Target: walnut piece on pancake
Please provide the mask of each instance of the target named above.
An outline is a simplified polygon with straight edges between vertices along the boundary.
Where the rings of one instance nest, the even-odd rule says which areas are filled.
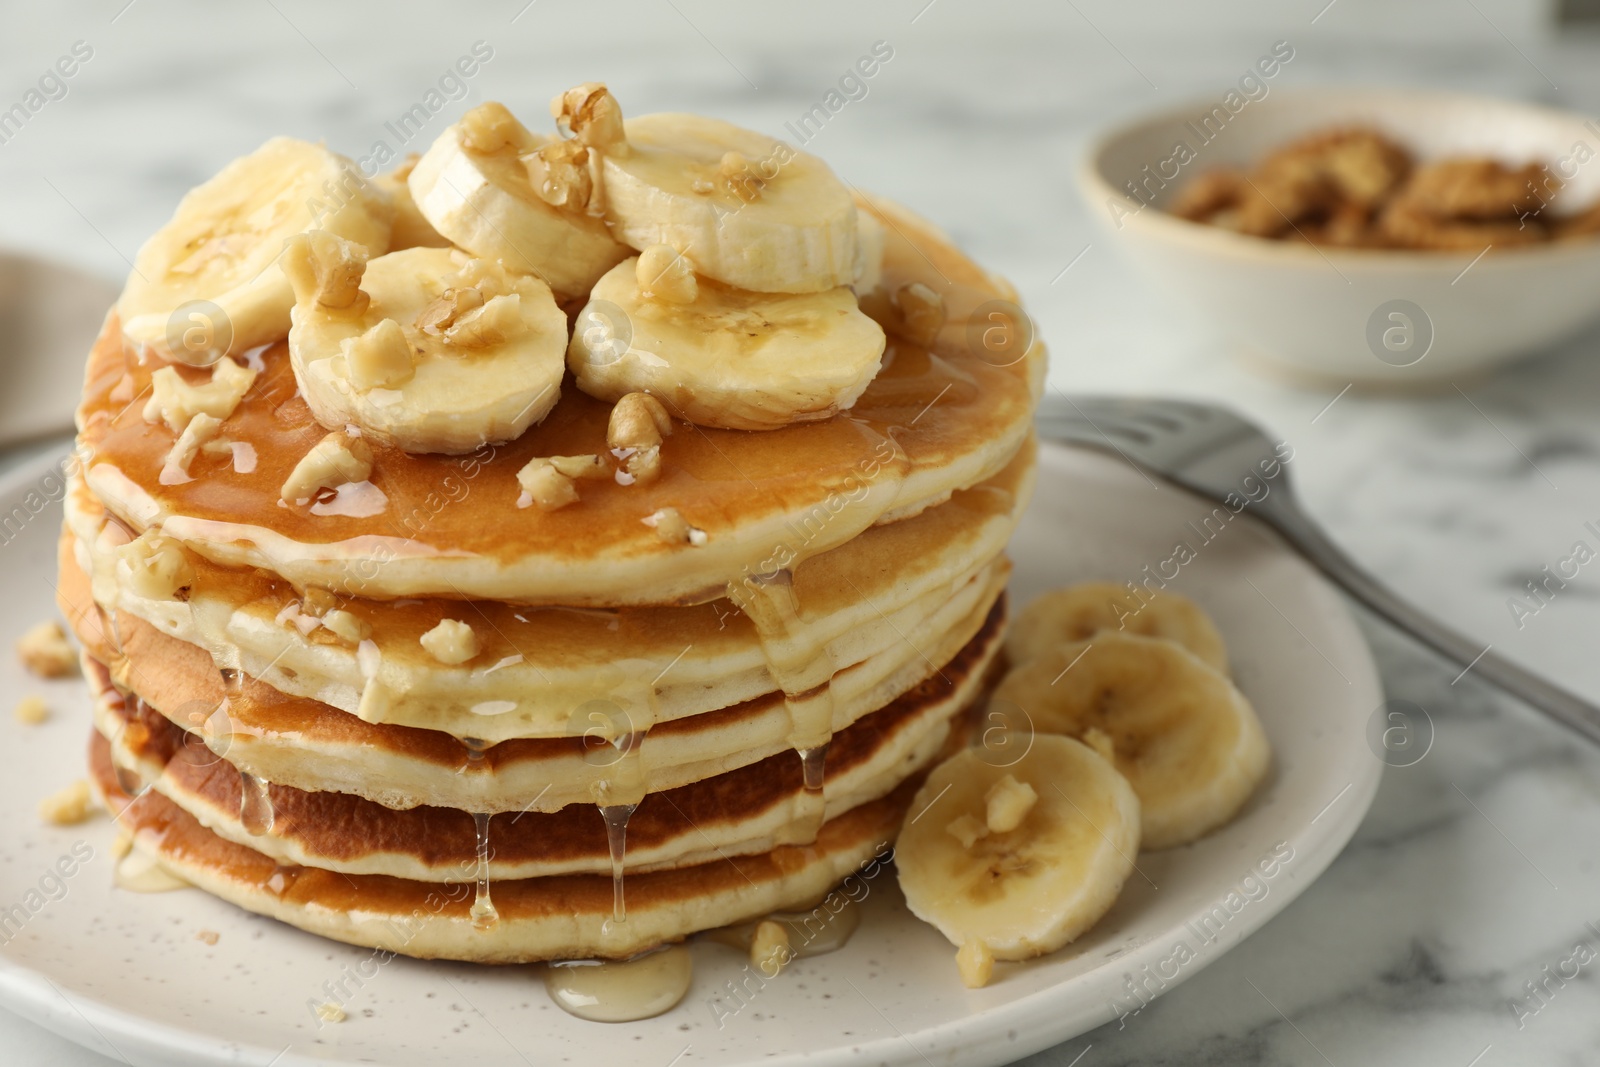
[[[258,375],[255,370],[223,357],[213,365],[210,379],[202,383],[190,383],[173,367],[162,367],[151,376],[152,395],[142,413],[146,422],[164,422],[174,435],[182,433],[196,414],[205,414],[219,420],[225,420],[232,415]]]
[[[68,677],[78,671],[78,657],[60,624],[52,619],[37,624],[27,630],[17,641],[16,650],[26,670],[38,677],[50,679]]]
[[[708,538],[705,531],[689,523],[676,508],[669,507],[658,510],[640,521],[653,528],[660,540],[669,544],[687,544],[697,547],[705,544]]]
[[[36,694],[30,694],[23,697],[17,704],[14,710],[14,719],[20,724],[30,726],[40,725],[49,719],[50,713],[49,708],[44,699]]]
[[[370,636],[372,631],[371,625],[348,610],[339,608],[326,611],[321,617],[323,627],[331,633],[350,644],[358,644]]]
[[[573,456],[534,457],[519,471],[517,477],[524,496],[518,502],[519,507],[535,505],[546,511],[556,510],[577,501],[579,497],[575,483],[579,480],[608,478],[612,471],[600,455],[586,454]]]
[[[664,437],[672,433],[672,420],[664,405],[655,397],[643,392],[627,393],[617,401],[612,410],[608,425],[607,444],[623,467],[616,478],[620,483],[645,485],[654,482],[662,472],[660,450]]]
[[[87,780],[79,779],[70,785],[42,800],[39,807],[40,816],[46,823],[59,826],[77,825],[86,821],[94,812],[93,797]]]
[[[137,538],[116,549],[119,575],[129,590],[139,597],[152,600],[177,600],[181,592],[193,583],[195,574],[184,550],[176,540],[164,536],[153,530],[147,530]]]
[[[452,666],[464,663],[478,655],[480,648],[476,635],[471,626],[459,620],[442,619],[437,624],[420,638],[420,643],[439,662]]]
[[[162,485],[180,484],[193,480],[189,469],[194,459],[204,445],[217,436],[222,420],[202,412],[195,414],[174,443],[165,460],[158,479]]]
[[[282,486],[280,492],[282,499],[290,503],[303,504],[312,500],[323,490],[350,483],[358,483],[368,480],[372,471],[373,457],[370,446],[362,439],[338,430],[327,434],[301,459]]]

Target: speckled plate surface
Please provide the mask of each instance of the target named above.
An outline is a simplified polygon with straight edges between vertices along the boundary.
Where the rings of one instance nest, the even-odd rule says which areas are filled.
[[[775,980],[762,980],[731,947],[696,943],[694,988],[676,1009],[656,1019],[618,1026],[580,1022],[550,1004],[537,967],[487,968],[396,959],[318,939],[191,891],[133,895],[111,885],[113,827],[104,817],[75,828],[42,827],[34,812],[40,798],[80,776],[89,719],[82,681],[43,683],[24,675],[13,656],[0,657],[0,692],[45,694],[56,714],[39,728],[0,719],[7,770],[0,777],[0,808],[10,827],[0,847],[0,1004],[59,1033],[132,1063],[288,1065],[367,1062],[435,1067],[492,1063],[783,1064],[996,1064],[1009,1062],[1119,1016],[1196,973],[1287,905],[1325,869],[1353,833],[1376,792],[1382,766],[1365,739],[1382,694],[1368,651],[1338,596],[1249,517],[1234,518],[1207,542],[1199,524],[1211,508],[1102,457],[1045,447],[1035,502],[1014,543],[1018,602],[1051,585],[1095,577],[1122,579],[1175,569],[1174,548],[1183,541],[1195,552],[1171,584],[1211,610],[1229,643],[1237,680],[1260,712],[1276,751],[1273,775],[1240,820],[1189,848],[1140,856],[1139,870],[1108,917],[1074,946],[1038,962],[998,966],[993,985],[969,992],[958,981],[951,945],[907,913],[890,871],[860,884],[864,924],[845,950],[794,964]],[[7,646],[29,625],[51,614],[59,490],[45,461],[0,480],[0,601],[9,607],[0,635]],[[342,1023],[320,1023],[315,1005],[343,1001],[350,1017]]]

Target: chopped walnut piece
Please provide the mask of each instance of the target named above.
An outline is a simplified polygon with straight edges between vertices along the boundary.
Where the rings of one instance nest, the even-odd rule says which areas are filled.
[[[649,484],[659,477],[661,469],[660,449],[663,437],[672,433],[672,419],[660,401],[647,393],[636,392],[624,395],[613,407],[608,426],[607,442],[614,456],[624,464],[624,471],[618,473],[618,480],[626,484]]]
[[[1020,826],[1037,801],[1037,793],[1029,783],[1020,782],[1008,773],[986,792],[986,825],[989,832],[996,834],[1010,832]]]
[[[151,396],[142,414],[146,422],[163,421],[174,434],[182,433],[195,415],[203,413],[220,420],[225,420],[232,415],[257,376],[257,372],[224,357],[213,365],[210,381],[198,384],[188,383],[174,367],[162,367],[151,376]]]
[[[945,321],[945,311],[941,294],[920,281],[900,286],[892,299],[904,323],[909,340],[924,346],[931,345]]]
[[[958,950],[956,960],[962,982],[968,988],[981,988],[987,985],[991,980],[995,962],[994,954],[983,941],[972,940],[964,943]]]
[[[209,946],[214,946],[220,941],[220,933],[209,930],[201,930],[196,935],[196,939],[201,941]]]
[[[344,339],[340,345],[348,369],[350,382],[358,390],[363,392],[378,388],[393,388],[410,380],[415,375],[415,351],[399,322],[386,318],[358,336]]]
[[[610,476],[610,468],[599,455],[533,457],[518,473],[518,482],[528,499],[525,503],[519,500],[519,506],[537,505],[543,510],[555,510],[577,501],[579,497],[574,482],[578,480],[604,478]]]
[[[170,450],[158,475],[158,481],[163,485],[182,484],[192,480],[189,468],[202,446],[216,436],[222,420],[199,411],[193,416]]]
[[[78,670],[78,657],[60,624],[54,621],[45,621],[32,626],[19,639],[16,646],[18,654],[25,668],[34,675],[43,678],[60,678],[70,676]]]
[[[527,172],[529,183],[537,195],[552,206],[575,212],[587,210],[595,186],[590,166],[590,151],[585,145],[575,140],[569,141],[562,140],[548,143],[521,157]]]
[[[512,149],[522,152],[530,150],[537,144],[536,139],[504,105],[491,100],[464,113],[460,122],[460,144],[470,151],[486,154]]]
[[[479,289],[468,286],[453,286],[446,289],[420,312],[414,322],[415,327],[425,333],[439,335],[455,323],[459,317],[484,304],[485,296]]]
[[[658,510],[640,521],[653,528],[661,541],[671,544],[687,544],[697,547],[704,545],[708,539],[705,531],[692,525],[674,508],[669,507]]]
[[[461,315],[442,335],[446,343],[468,349],[488,348],[502,344],[519,336],[527,331],[527,323],[521,314],[520,294],[494,296],[480,306]]]
[[[309,502],[322,490],[349,483],[357,483],[367,480],[371,474],[373,457],[370,447],[362,438],[351,438],[346,433],[335,431],[326,435],[300,460],[280,489],[282,499],[291,503]]]
[[[519,508],[533,504],[546,511],[556,510],[578,501],[579,495],[572,479],[563,474],[542,457],[535,457],[519,471],[517,477],[525,499],[518,502]]]
[[[1552,195],[1561,188],[1561,181],[1536,162],[1512,169],[1491,158],[1443,159],[1420,166],[1400,192],[1398,201],[1423,214],[1437,219],[1472,220],[1506,219],[1538,207],[1542,204],[1541,185]]]
[[[657,244],[646,248],[636,261],[635,274],[638,285],[647,298],[674,304],[685,305],[693,303],[698,298],[698,283],[692,265],[684,255],[669,245]]]
[[[14,708],[14,717],[16,721],[24,725],[39,725],[48,720],[50,712],[48,706],[41,696],[31,694],[23,697]]]
[[[86,821],[93,812],[94,803],[89,784],[86,780],[79,779],[60,791],[41,800],[39,808],[41,818],[47,823],[60,826],[75,825]]]
[[[370,636],[372,631],[370,624],[347,610],[335,608],[326,612],[321,616],[322,625],[336,636],[352,644],[358,644]]]
[[[478,640],[471,626],[458,620],[441,619],[439,623],[420,638],[421,645],[441,663],[454,666],[467,662],[478,655],[480,648]]]
[[[626,145],[622,112],[618,103],[603,83],[589,81],[554,97],[551,104],[551,112],[559,127],[568,132],[581,144],[593,148],[616,150]]]
[[[970,849],[975,842],[989,835],[989,829],[985,822],[970,813],[966,813],[951,821],[946,827],[946,831],[958,840],[964,848]]]
[[[790,943],[788,927],[771,919],[759,922],[753,933],[750,949],[750,963],[768,978],[775,977],[785,965],[796,958]]]
[[[300,607],[303,612],[314,617],[320,618],[338,607],[340,601],[329,589],[309,585],[300,595]]]
[[[119,560],[119,572],[129,590],[139,597],[154,600],[176,600],[180,591],[193,583],[195,574],[184,550],[176,540],[164,536],[153,530],[148,530],[137,538],[118,548],[115,553]]]
[[[317,230],[294,235],[286,241],[278,262],[294,291],[297,303],[318,305],[331,309],[345,309],[357,314],[368,306],[369,298],[360,288],[369,255],[365,247],[326,231]]]

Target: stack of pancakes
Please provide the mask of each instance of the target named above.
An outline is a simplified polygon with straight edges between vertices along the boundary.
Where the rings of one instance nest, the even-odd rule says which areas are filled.
[[[496,962],[625,956],[708,929],[810,904],[893,841],[924,771],[965,738],[968,715],[990,679],[1004,624],[1005,546],[1033,484],[1031,420],[1045,361],[1037,343],[998,357],[977,342],[989,310],[1017,297],[909,213],[874,208],[887,228],[881,294],[919,283],[940,294],[947,314],[938,331],[910,329],[889,298],[868,306],[890,334],[883,368],[851,411],[762,433],[680,425],[662,447],[662,477],[648,486],[585,482],[582,504],[550,512],[517,508],[517,473],[531,457],[605,452],[609,405],[567,388],[553,412],[515,441],[459,457],[374,447],[371,480],[382,506],[285,508],[277,487],[324,433],[301,398],[282,342],[248,354],[257,377],[224,426],[232,455],[206,453],[183,482],[160,473],[177,435],[141,415],[155,366],[126,344],[114,315],[91,354],[79,420],[83,469],[69,492],[59,591],[96,696],[92,778],[143,857],[219,898],[328,937],[417,956]],[[470,626],[476,651],[462,663],[445,663],[420,640],[444,619]],[[176,577],[169,595],[135,575],[126,546],[152,530],[160,536],[158,569]],[[670,506],[704,534],[671,544],[640,519]]]

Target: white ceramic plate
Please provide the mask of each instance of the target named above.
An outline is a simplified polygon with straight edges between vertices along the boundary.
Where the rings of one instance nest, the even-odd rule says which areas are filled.
[[[1288,904],[1326,868],[1351,836],[1376,792],[1382,766],[1364,739],[1382,695],[1369,653],[1338,596],[1272,536],[1242,517],[1205,545],[1193,526],[1210,508],[1100,456],[1046,447],[1036,501],[1014,544],[1018,600],[1046,587],[1087,578],[1132,578],[1168,559],[1180,539],[1198,550],[1173,585],[1206,605],[1230,643],[1238,682],[1259,710],[1277,754],[1271,780],[1238,821],[1195,846],[1144,856],[1124,895],[1102,923],[1069,949],[1030,964],[1001,964],[991,987],[969,992],[958,982],[952,946],[907,913],[890,872],[866,883],[864,924],[844,951],[799,962],[764,986],[750,977],[739,954],[717,943],[695,944],[695,987],[675,1011],[638,1024],[581,1023],[550,1004],[535,967],[488,968],[397,959],[379,966],[372,952],[327,942],[191,891],[139,896],[111,888],[111,825],[104,819],[74,828],[41,828],[33,811],[40,797],[79,776],[89,717],[81,682],[41,684],[23,676],[12,655],[0,657],[0,692],[45,691],[58,710],[52,722],[33,729],[0,719],[7,769],[0,777],[0,805],[10,828],[0,849],[0,923],[14,905],[42,904],[0,949],[0,1004],[70,1038],[138,1065],[369,1063],[439,1067],[490,1063],[785,1064],[1003,1064],[1058,1042],[1139,1007],[1132,985],[1156,992],[1191,977]],[[9,608],[0,638],[6,645],[30,623],[51,614],[57,515],[47,509],[0,548],[0,600]],[[0,515],[38,486],[44,467],[35,465],[0,482]],[[95,854],[57,889],[49,870],[80,841]],[[319,1026],[313,1006],[334,998],[347,1003],[349,1020]],[[220,934],[214,947],[196,938],[202,930]]]

